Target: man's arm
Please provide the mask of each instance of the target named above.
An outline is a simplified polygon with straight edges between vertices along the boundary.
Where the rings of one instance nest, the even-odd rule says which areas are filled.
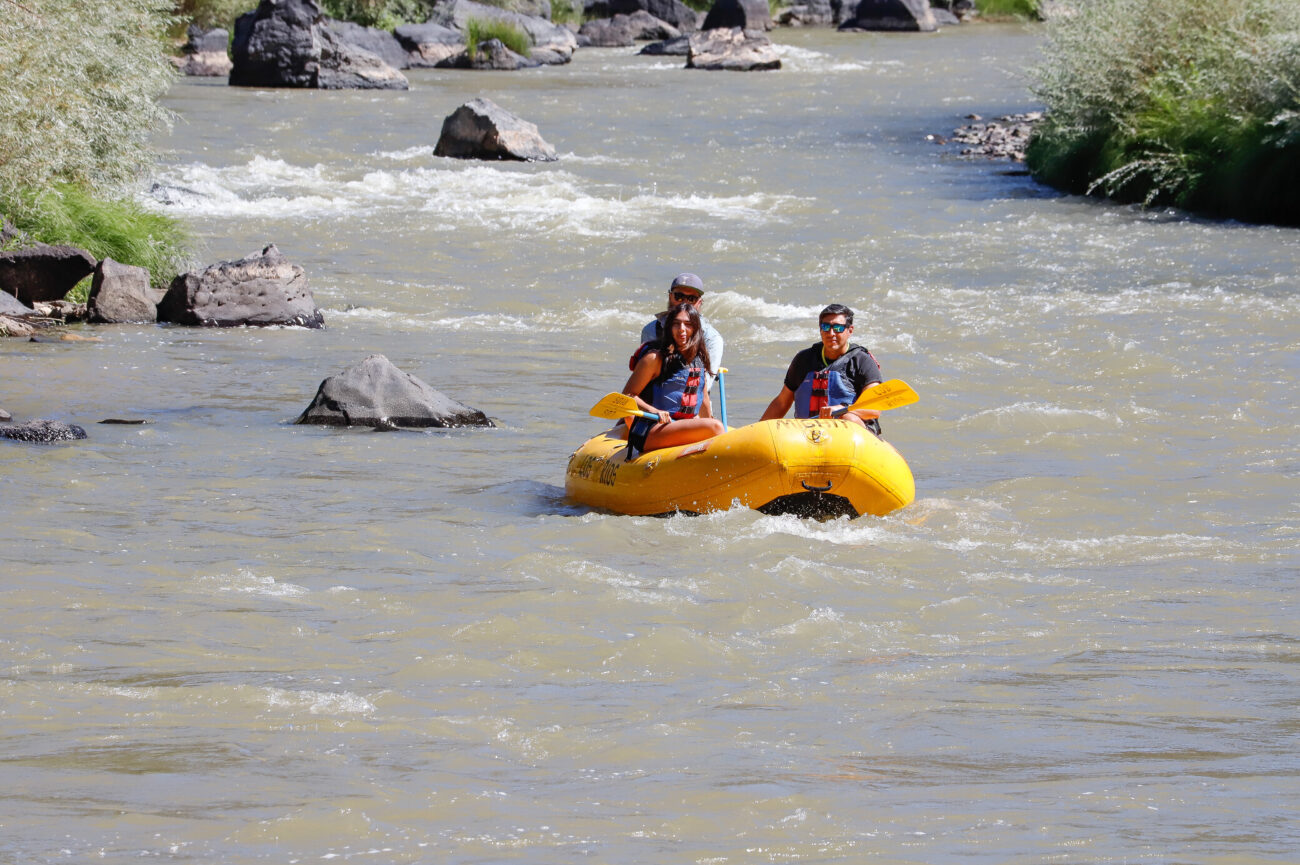
[[[766,420],[783,418],[787,414],[794,402],[795,394],[789,387],[783,385],[782,390],[770,403],[759,420]]]

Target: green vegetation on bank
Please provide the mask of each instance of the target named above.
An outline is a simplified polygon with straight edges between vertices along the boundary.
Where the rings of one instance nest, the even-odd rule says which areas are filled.
[[[158,101],[176,76],[166,56],[165,34],[172,22],[172,0],[46,0],[22,4],[0,0],[0,170],[0,213],[35,241],[76,244],[97,255],[109,255],[124,263],[150,268],[156,283],[166,283],[186,261],[185,234],[173,220],[145,212],[130,194],[155,163],[150,137],[171,118]]]
[[[1255,221],[1300,224],[1300,4],[1293,0],[1088,0],[1050,22],[1044,62],[1033,71],[1035,92],[1047,105],[1047,114],[1030,142],[1026,162],[1036,178],[1061,189],[1150,205],[1173,205],[1204,213]]]
[[[508,48],[516,53],[526,57],[530,55],[532,43],[528,34],[518,27],[505,20],[469,18],[466,23],[466,44],[467,52],[471,60],[475,58],[478,46],[481,42],[492,39],[498,39]]]
[[[1041,18],[1039,0],[975,0],[975,7],[981,17],[987,19],[1012,18],[1016,19],[1037,20]]]

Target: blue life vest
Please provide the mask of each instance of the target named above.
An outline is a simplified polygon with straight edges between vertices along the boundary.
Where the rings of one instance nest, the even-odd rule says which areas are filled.
[[[658,409],[669,412],[673,419],[695,418],[699,414],[701,386],[703,379],[703,367],[697,364],[687,365],[679,354],[674,353],[664,360],[660,373],[642,393],[641,398]]]
[[[817,417],[822,407],[830,405],[849,405],[857,398],[852,381],[845,375],[844,370],[855,351],[865,350],[858,346],[851,346],[848,350],[824,369],[808,373],[795,392],[795,417],[804,418]]]

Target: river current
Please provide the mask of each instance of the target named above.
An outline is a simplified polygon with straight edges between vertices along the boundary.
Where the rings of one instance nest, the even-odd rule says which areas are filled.
[[[326,329],[80,328],[98,342],[0,342],[6,410],[85,424],[90,439],[65,447],[0,446],[4,633],[0,637],[0,862],[748,863],[1277,863],[1300,856],[1300,669],[1297,405],[1300,233],[1060,196],[999,162],[971,161],[935,141],[974,112],[987,116],[1037,107],[1020,72],[1042,44],[1035,28],[967,25],[928,36],[776,31],[786,68],[758,74],[702,73],[622,49],[581,49],[571,65],[513,74],[415,70],[407,93],[257,91],[183,80],[166,99],[179,116],[148,199],[193,228],[203,263],[244,256],[271,242],[308,273]],[[856,338],[922,397],[883,420],[917,477],[916,503],[887,517],[817,522],[738,509],[699,517],[628,518],[567,504],[562,479],[570,451],[604,426],[586,410],[623,381],[638,332],[681,269],[703,276],[707,316],[725,336],[729,421],[756,420],[829,301],[857,310]],[[379,433],[292,425],[323,379],[375,353],[498,421],[496,430]],[[488,164],[433,157],[443,117],[480,94],[536,124],[562,157],[554,164]],[[139,426],[96,425],[110,416],[151,421]]]

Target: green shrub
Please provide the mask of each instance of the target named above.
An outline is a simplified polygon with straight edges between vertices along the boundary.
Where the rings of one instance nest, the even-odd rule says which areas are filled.
[[[583,19],[583,4],[574,0],[551,0],[551,19],[555,24],[576,23],[581,23]]]
[[[20,190],[44,188],[59,180],[97,190],[116,190],[142,176],[154,159],[149,143],[154,130],[170,122],[170,115],[156,101],[173,82],[176,73],[165,56],[164,33],[170,22],[171,0],[44,0],[35,12],[6,2],[0,17],[0,180],[0,200],[13,202]]]
[[[482,42],[494,38],[499,40],[508,48],[517,53],[526,57],[530,54],[532,43],[528,34],[518,27],[506,20],[469,18],[466,23],[466,40],[467,52],[471,60],[475,58],[478,45]]]
[[[175,221],[150,213],[129,200],[131,190],[155,163],[150,139],[157,128],[171,121],[157,100],[174,81],[175,71],[167,59],[164,34],[172,22],[173,0],[45,0],[19,5],[5,1],[0,12],[0,189],[0,212],[35,241],[75,244],[100,257],[108,255],[124,263],[148,267],[159,283],[170,279],[184,255],[185,237]]]
[[[220,27],[233,33],[234,20],[240,15],[257,7],[259,0],[179,0],[175,5],[175,15],[179,22],[179,31],[183,33],[184,28],[192,22],[208,29]]]
[[[982,18],[990,19],[1007,18],[1037,20],[1041,18],[1039,0],[975,0],[975,7]]]
[[[1254,220],[1300,223],[1300,10],[1294,0],[1090,0],[1050,23],[1044,62],[1033,71],[1035,93],[1047,104],[1047,115],[1030,142],[1026,161],[1036,177],[1059,188],[1146,204],[1173,205]]]
[[[49,244],[68,244],[84,249],[97,258],[110,257],[117,261],[146,268],[150,271],[152,285],[164,287],[187,265],[185,253],[190,238],[181,223],[169,217],[150,211],[132,198],[108,199],[75,185],[59,184],[47,191],[24,193],[20,206],[9,213],[12,222],[20,231]]]
[[[325,15],[336,20],[349,21],[364,26],[390,30],[401,23],[388,13],[388,0],[320,0],[320,4]]]

